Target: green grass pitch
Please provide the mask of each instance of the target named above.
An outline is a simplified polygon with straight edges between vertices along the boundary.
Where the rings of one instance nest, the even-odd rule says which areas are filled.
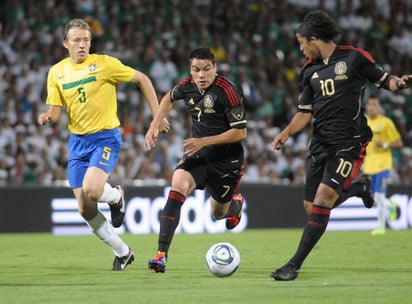
[[[257,303],[411,303],[412,295],[412,230],[389,231],[384,236],[371,236],[369,231],[326,232],[305,263],[298,278],[290,282],[278,282],[269,277],[271,271],[285,263],[295,250],[301,234],[301,229],[264,229],[258,230],[249,230],[239,233],[176,235],[170,251],[167,272],[163,274],[152,273],[147,268],[147,262],[156,251],[157,234],[141,235],[125,234],[121,236],[135,251],[136,261],[123,272],[111,272],[112,252],[94,236],[54,236],[50,234],[0,234],[0,302],[9,304],[35,303],[85,303],[89,304],[100,303],[116,304],[129,303]],[[239,250],[241,255],[240,269],[232,276],[225,278],[215,277],[207,271],[204,257],[207,250],[212,244],[222,241],[232,242]]]

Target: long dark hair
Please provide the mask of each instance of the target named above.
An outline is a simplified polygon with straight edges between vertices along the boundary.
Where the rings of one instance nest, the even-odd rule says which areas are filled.
[[[334,20],[330,16],[329,14],[324,11],[320,10],[311,11],[306,14],[300,26],[298,27],[297,32],[303,36],[308,38],[313,37],[326,41],[330,41],[336,38],[339,34],[339,30]]]

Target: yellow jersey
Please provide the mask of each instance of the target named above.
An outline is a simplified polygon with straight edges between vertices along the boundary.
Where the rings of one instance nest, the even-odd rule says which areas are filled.
[[[390,143],[399,139],[400,139],[400,134],[396,128],[392,120],[382,115],[379,115],[375,118],[367,117],[368,124],[372,130],[373,134],[372,140],[367,147],[363,170],[365,174],[375,174],[383,171],[392,169],[392,153],[390,149],[386,149],[380,148],[375,145],[375,140],[380,140],[385,143]]]
[[[46,104],[51,105],[65,107],[68,118],[68,128],[71,133],[80,135],[93,133],[105,130],[114,129],[120,125],[117,113],[116,82],[130,82],[135,73],[134,69],[123,64],[116,58],[106,55],[90,54],[84,62],[74,65],[69,57],[62,60],[51,67],[48,74],[47,85],[47,97]]]

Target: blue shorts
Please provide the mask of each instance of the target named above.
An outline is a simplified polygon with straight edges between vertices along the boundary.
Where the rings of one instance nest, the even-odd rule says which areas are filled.
[[[386,194],[388,183],[388,181],[390,177],[390,170],[387,170],[371,175],[371,191],[374,193],[382,193]]]
[[[122,143],[121,135],[118,129],[112,129],[91,134],[81,135],[71,134],[69,140],[68,178],[70,186],[72,189],[81,187],[86,170],[90,167],[98,167],[110,174],[112,172],[118,161],[120,151]]]

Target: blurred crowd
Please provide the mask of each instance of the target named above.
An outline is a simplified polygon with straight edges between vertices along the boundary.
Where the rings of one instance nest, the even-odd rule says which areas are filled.
[[[291,0],[287,1],[249,0],[99,0],[66,0],[5,0],[0,6],[0,185],[17,184],[66,185],[67,147],[68,132],[64,114],[58,123],[42,127],[37,124],[37,115],[45,109],[47,71],[51,65],[68,55],[62,44],[63,25],[71,18],[83,18],[88,21],[93,31],[92,52],[104,53],[118,57],[125,63],[149,75],[159,95],[159,99],[178,80],[188,75],[188,54],[191,48],[210,45],[216,55],[219,73],[227,76],[242,86],[247,99],[248,137],[245,143],[246,159],[243,181],[260,183],[299,184],[304,183],[307,142],[311,132],[310,127],[290,140],[281,151],[272,151],[270,144],[275,136],[287,123],[296,110],[300,69],[305,60],[299,50],[293,31],[309,9],[324,8],[334,16],[342,31],[338,42],[366,48],[383,68],[397,75],[412,73],[412,0]],[[132,184],[169,181],[176,162],[182,154],[182,140],[190,134],[190,122],[184,108],[179,105],[170,113],[171,131],[161,136],[157,148],[147,153],[143,148],[144,135],[151,119],[150,112],[137,86],[125,84],[118,86],[119,115],[124,143],[118,164],[110,179],[114,183]],[[380,90],[379,94],[387,115],[392,118],[402,135],[406,147],[393,153],[396,159],[392,183],[408,185],[412,183],[412,150],[410,146],[412,135],[412,98],[410,89],[396,94]],[[372,85],[365,89],[365,96],[376,92]]]

